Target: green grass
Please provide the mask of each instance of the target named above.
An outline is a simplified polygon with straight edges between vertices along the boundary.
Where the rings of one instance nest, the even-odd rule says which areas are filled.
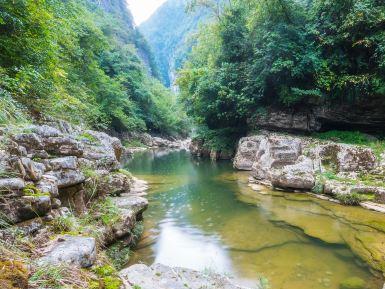
[[[338,200],[344,205],[355,206],[357,206],[361,203],[359,202],[365,201],[369,199],[370,198],[362,194],[355,193],[351,193],[349,194],[336,194],[335,197]]]
[[[50,194],[48,193],[43,193],[33,184],[27,184],[23,190],[23,194],[26,196],[38,197],[45,196],[50,196]]]
[[[76,139],[80,141],[82,140],[86,140],[93,144],[98,144],[99,142],[99,140],[95,137],[89,133],[85,132],[82,133],[78,135],[77,135],[75,139]]]
[[[136,139],[133,139],[129,140],[123,140],[122,143],[124,147],[129,148],[145,147],[147,146],[143,144],[140,140]]]
[[[371,148],[376,156],[379,157],[385,150],[385,140],[376,140],[372,139],[367,135],[363,133],[356,131],[344,131],[332,130],[326,132],[318,133],[314,133],[312,136],[319,139],[333,141],[341,143],[351,144],[355,145],[364,146]]]
[[[119,270],[123,268],[129,261],[130,257],[132,253],[131,249],[125,243],[121,241],[118,241],[109,247],[106,252],[107,255],[116,269]]]

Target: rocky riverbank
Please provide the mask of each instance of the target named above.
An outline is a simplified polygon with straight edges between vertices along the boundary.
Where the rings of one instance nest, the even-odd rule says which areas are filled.
[[[317,195],[328,196],[344,204],[356,205],[361,204],[363,207],[385,212],[385,185],[384,181],[385,171],[385,154],[380,150],[375,150],[367,146],[350,145],[328,141],[323,141],[315,138],[268,132],[262,133],[240,139],[234,161],[234,168],[251,171],[250,178],[250,183],[258,183],[289,191],[297,190],[311,192]]]
[[[129,172],[121,169],[120,162],[124,149],[119,139],[111,137],[105,133],[82,129],[65,122],[57,122],[40,125],[26,125],[22,127],[2,128],[0,134],[1,149],[0,154],[0,221],[0,261],[1,265],[0,284],[6,284],[6,288],[51,288],[59,286],[73,288],[120,288],[111,286],[121,283],[116,271],[120,264],[115,265],[116,261],[115,256],[120,255],[122,265],[126,262],[130,246],[134,245],[141,233],[142,213],[149,203],[142,197],[147,187],[145,183],[131,176]],[[91,268],[81,272],[80,268]]]
[[[123,288],[160,289],[163,283],[168,288],[183,288],[188,284],[189,288],[198,288],[204,284],[216,284],[214,288],[240,288],[232,284],[227,278],[217,275],[208,275],[190,270],[156,265],[149,267],[137,265],[119,272],[127,264],[130,254],[130,247],[135,246],[142,233],[142,214],[149,204],[145,197],[148,184],[132,176],[128,171],[121,169],[120,160],[125,153],[125,149],[120,140],[105,133],[80,128],[65,122],[58,121],[39,125],[2,128],[0,134],[0,284],[8,288],[104,288],[114,289]],[[151,147],[186,148],[189,141],[168,141],[152,137]],[[177,279],[173,274],[180,271]],[[141,274],[148,271],[154,274]]]

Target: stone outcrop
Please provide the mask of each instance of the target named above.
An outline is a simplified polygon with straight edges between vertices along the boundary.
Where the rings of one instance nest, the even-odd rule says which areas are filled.
[[[385,202],[385,186],[382,181],[385,171],[384,162],[379,159],[369,147],[365,147],[318,140],[313,138],[296,136],[262,131],[259,135],[251,136],[240,139],[236,155],[234,159],[234,167],[241,170],[249,170],[254,181],[274,187],[292,190],[302,190],[307,191],[314,190],[320,193],[339,195],[356,193],[361,194],[372,194],[377,202]],[[379,181],[369,184],[362,176],[371,179],[377,178]]]
[[[131,133],[130,135],[124,136],[123,135],[122,139],[129,141],[133,140],[141,142],[143,145],[149,148],[160,148],[181,149],[188,149],[189,146],[191,141],[190,139],[179,139],[171,137],[166,138],[155,136],[151,136],[150,134],[146,133]]]
[[[336,105],[330,105],[318,103],[313,105],[303,106],[303,105],[293,109],[277,108],[271,107],[266,109],[264,113],[259,114],[248,120],[250,127],[254,129],[261,129],[297,132],[308,132],[323,131],[331,129],[351,130],[355,130],[371,132],[382,132],[385,119],[384,112],[384,104],[383,100],[363,98],[356,103],[347,105],[338,104]]]
[[[239,142],[236,154],[234,160],[234,165],[237,169],[244,170],[252,170],[252,167],[257,157],[257,153],[259,149],[259,146],[262,140],[264,139],[263,136],[253,136],[249,137],[246,137],[241,139]]]
[[[105,257],[97,252],[116,242],[122,250],[126,246],[132,246],[140,236],[143,211],[148,207],[148,201],[144,197],[148,188],[147,183],[132,176],[128,171],[121,169],[120,160],[125,150],[119,139],[110,136],[105,133],[87,130],[72,126],[65,122],[59,121],[41,125],[32,125],[13,131],[7,128],[0,130],[0,141],[2,145],[0,151],[0,238],[10,243],[21,236],[34,246],[23,246],[28,252],[28,274],[32,274],[37,270],[59,266],[78,272],[83,268],[105,264]],[[81,271],[95,278],[94,274],[86,270]],[[8,255],[2,257],[13,259],[12,252]],[[161,147],[161,140],[155,139]],[[75,274],[75,282],[79,276]],[[12,232],[18,232],[15,237]]]
[[[66,236],[60,236],[55,240],[48,244],[47,248],[44,248],[43,257],[39,258],[38,263],[42,265],[59,265],[62,263],[78,266],[84,268],[91,267],[94,263],[96,259],[96,243],[94,238],[73,236]]]
[[[193,139],[189,145],[189,150],[191,154],[198,157],[202,157],[209,158],[214,161],[217,160],[229,160],[233,158],[234,154],[233,150],[220,150],[210,149],[206,147],[204,141],[199,139]]]
[[[121,271],[119,274],[124,284],[124,289],[133,289],[137,288],[146,289],[183,289],[187,288],[196,289],[206,288],[215,289],[247,289],[247,288],[239,286],[234,283],[227,277],[214,273],[206,273],[184,268],[174,268],[159,264],[155,264],[149,267],[143,264],[137,264]]]
[[[83,203],[84,185],[87,179],[82,170],[105,170],[104,188],[105,194],[129,191],[130,176],[121,176],[117,171],[120,167],[120,158],[123,152],[123,146],[119,140],[104,133],[73,127],[64,121],[47,125],[31,125],[14,131],[10,130],[0,138],[5,147],[0,154],[1,173],[0,182],[0,188],[3,193],[0,198],[0,208],[8,217],[8,221],[16,223],[36,217],[43,217],[51,210],[61,205],[68,206],[76,203],[76,211],[80,212],[84,211],[79,204]]]

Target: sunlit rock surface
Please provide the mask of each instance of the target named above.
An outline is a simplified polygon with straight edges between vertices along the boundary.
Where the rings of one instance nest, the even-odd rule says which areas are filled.
[[[145,289],[183,289],[187,288],[196,289],[206,288],[215,289],[248,289],[245,287],[241,287],[236,285],[227,277],[215,273],[207,272],[201,272],[185,268],[175,267],[170,267],[159,264],[155,264],[149,267],[143,264],[137,264],[121,271],[119,274],[123,281],[124,281],[125,289],[134,289],[138,288]]]

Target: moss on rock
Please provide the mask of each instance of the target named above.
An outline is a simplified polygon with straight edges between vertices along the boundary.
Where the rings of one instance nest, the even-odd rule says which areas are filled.
[[[21,289],[28,288],[28,272],[25,266],[21,261],[17,261],[6,260],[8,261],[0,261],[0,287],[8,289]]]
[[[340,289],[364,289],[365,287],[365,281],[360,278],[356,277],[353,277],[346,279],[340,283]]]

